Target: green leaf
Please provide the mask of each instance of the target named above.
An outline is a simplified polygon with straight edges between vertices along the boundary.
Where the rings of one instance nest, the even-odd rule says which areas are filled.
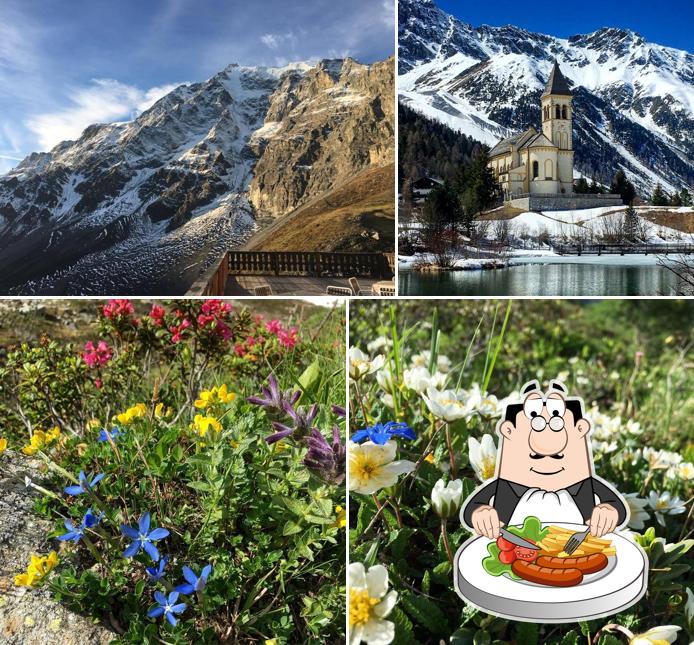
[[[413,634],[413,627],[412,623],[405,613],[396,606],[388,616],[388,620],[391,620],[395,625],[395,638],[393,642],[397,645],[415,645],[417,642]]]
[[[532,623],[528,623],[522,622],[517,625],[515,632],[517,642],[526,645],[537,645],[539,634],[539,625]]]
[[[301,375],[298,380],[302,390],[303,390],[301,398],[303,398],[304,393],[311,393],[316,390],[321,380],[321,371],[319,362],[317,359],[307,367]]]
[[[135,596],[139,598],[140,597],[141,597],[144,591],[145,587],[146,584],[144,580],[141,580],[136,583],[135,588]]]
[[[578,635],[573,629],[564,636],[559,645],[578,645]]]
[[[305,502],[286,497],[285,496],[282,500],[286,507],[294,514],[301,517],[305,515],[307,511],[307,505]]]
[[[473,639],[473,645],[491,645],[491,637],[489,633],[485,631],[480,629],[475,632]],[[525,641],[518,641],[523,643],[525,645]],[[527,645],[531,645],[529,642]]]
[[[285,536],[296,534],[302,530],[302,527],[297,523],[290,520],[285,523],[282,535]]]
[[[208,482],[200,481],[195,481],[190,483],[189,481],[188,486],[193,489],[202,492],[208,492],[212,490],[212,486]]]
[[[462,628],[455,631],[450,637],[449,641],[451,645],[473,645],[476,632],[474,629],[468,628]]]
[[[333,518],[328,518],[315,515],[311,514],[304,515],[305,520],[311,523],[316,524],[322,525],[333,524],[336,520]]]
[[[402,605],[410,616],[418,623],[427,629],[433,634],[444,636],[449,632],[448,622],[446,616],[437,604],[425,597],[411,592],[404,592],[402,598]]]

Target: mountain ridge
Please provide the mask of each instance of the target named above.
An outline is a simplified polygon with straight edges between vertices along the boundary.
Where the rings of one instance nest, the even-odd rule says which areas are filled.
[[[389,114],[394,113],[394,76],[392,59],[367,65],[347,59],[324,59],[314,64],[295,63],[279,68],[230,65],[205,81],[178,86],[130,122],[89,125],[77,140],[61,142],[49,152],[29,154],[19,165],[0,178],[0,292],[33,293],[180,293],[190,281],[191,265],[199,270],[226,249],[240,246],[252,235],[256,215],[282,215],[340,182],[345,175],[386,161],[395,148]],[[363,153],[369,136],[383,156]],[[336,164],[332,149],[350,152],[343,164]],[[320,161],[316,168],[300,169],[302,157]],[[372,119],[372,128],[359,139],[359,125]],[[270,193],[283,194],[271,201]]]
[[[669,191],[694,183],[694,56],[688,52],[648,42],[635,31],[608,26],[591,33],[558,38],[509,25],[474,27],[441,10],[431,1],[401,0],[399,16],[399,100],[429,118],[433,118],[490,146],[504,137],[540,123],[539,97],[555,58],[575,91],[574,131],[577,171],[606,180],[619,168],[623,168],[644,194],[650,192],[658,181]]]

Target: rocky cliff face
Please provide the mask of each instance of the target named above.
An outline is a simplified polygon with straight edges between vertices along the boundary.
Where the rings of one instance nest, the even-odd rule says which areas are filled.
[[[315,65],[300,63],[280,68],[230,66],[203,83],[179,86],[132,122],[91,125],[77,141],[63,142],[47,153],[33,153],[0,180],[0,293],[129,294],[179,294],[224,250],[242,244],[252,233],[256,209],[281,215],[371,164],[379,164],[393,154],[393,61],[367,66],[348,59],[323,61]]]
[[[624,29],[608,28],[566,39],[531,32],[514,26],[475,28],[439,9],[432,0],[399,0],[399,99],[415,110],[491,146],[501,138],[540,123],[539,98],[555,58],[574,89],[574,141],[576,170],[609,182],[615,171],[621,167],[645,195],[659,182],[669,191],[694,183],[694,54],[647,42],[640,34]]]
[[[263,127],[253,135],[252,142],[261,153],[250,189],[250,200],[260,212],[275,215],[283,215],[348,179],[369,166],[382,166],[394,162],[394,64],[392,59],[369,66],[346,59],[324,61],[300,79],[287,78],[270,98],[270,108]]]

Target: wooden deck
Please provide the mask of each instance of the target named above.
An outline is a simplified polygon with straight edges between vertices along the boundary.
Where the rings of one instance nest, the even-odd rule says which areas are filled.
[[[338,277],[330,278],[303,276],[252,275],[250,276],[232,275],[227,278],[225,296],[253,296],[255,287],[270,286],[273,295],[311,296],[326,295],[327,286],[350,287],[347,279]],[[373,284],[378,281],[364,278],[358,278],[361,289],[370,291]]]

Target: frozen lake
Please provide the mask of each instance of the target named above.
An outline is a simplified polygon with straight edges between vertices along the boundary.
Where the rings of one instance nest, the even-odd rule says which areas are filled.
[[[606,296],[631,296],[676,295],[678,291],[677,278],[668,270],[657,264],[657,260],[651,256],[631,256],[604,258],[598,263],[596,256],[572,257],[546,257],[515,259],[509,268],[492,270],[425,272],[410,271],[401,267],[399,273],[400,295],[448,296]]]

